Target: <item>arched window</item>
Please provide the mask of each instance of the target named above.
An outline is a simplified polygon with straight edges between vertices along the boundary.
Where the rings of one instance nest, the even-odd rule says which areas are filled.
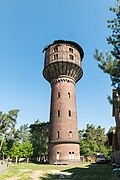
[[[69,138],[72,139],[73,135],[72,131],[69,131]]]
[[[74,56],[70,54],[69,57],[70,60],[74,60]]]
[[[71,117],[71,110],[69,110],[68,115],[69,113],[69,117]]]
[[[73,159],[72,158],[72,155],[70,151],[69,153],[69,160]]]
[[[58,98],[60,98],[60,92],[58,92],[57,97]]]
[[[54,60],[57,60],[58,58],[58,54],[54,54]]]
[[[74,152],[69,152],[69,160],[74,159]]]
[[[70,92],[68,92],[68,98],[70,98]]]
[[[60,117],[60,110],[58,110],[58,111],[57,114],[58,112],[57,116]]]
[[[72,53],[73,53],[73,48],[69,48],[69,52]]]
[[[58,52],[58,46],[55,46],[54,48],[54,52]]]
[[[60,132],[58,130],[57,132],[57,138],[61,137],[60,136]]]
[[[74,152],[72,152],[72,159],[74,159]]]
[[[58,152],[57,152],[56,158],[58,161],[60,157],[60,153]]]

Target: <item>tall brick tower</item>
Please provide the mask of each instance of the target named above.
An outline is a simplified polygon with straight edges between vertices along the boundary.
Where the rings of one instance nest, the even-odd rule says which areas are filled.
[[[56,40],[51,44],[44,48],[45,54],[45,58],[43,74],[44,78],[51,84],[51,98],[50,119],[50,123],[49,146],[49,164],[75,164],[79,163],[80,159],[80,148],[78,138],[78,130],[77,119],[76,106],[75,87],[75,83],[82,77],[83,73],[81,63],[84,53],[81,47],[76,43],[72,41],[60,40]]]

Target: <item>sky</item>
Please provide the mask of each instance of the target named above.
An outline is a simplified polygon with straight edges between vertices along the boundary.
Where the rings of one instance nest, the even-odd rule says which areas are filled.
[[[38,118],[41,122],[45,121],[45,122],[49,121],[50,104],[51,88],[49,83],[43,77],[42,73],[44,66],[44,54],[42,51],[46,45],[53,43],[54,40],[60,40],[58,39],[74,41],[82,47],[84,51],[84,58],[82,62],[83,76],[81,80],[76,83],[76,101],[77,107],[78,129],[82,129],[86,127],[87,124],[92,124],[96,127],[99,126],[103,127],[107,131],[111,126],[115,126],[115,122],[112,116],[112,108],[106,97],[112,93],[111,81],[108,75],[103,73],[98,67],[97,62],[93,56],[96,48],[103,51],[110,50],[110,48],[105,38],[110,35],[111,31],[107,27],[107,20],[114,18],[114,13],[109,11],[109,6],[115,6],[115,0],[39,0],[0,0],[0,111],[6,114],[9,110],[16,109],[20,110],[17,120],[17,129],[20,125],[27,124],[33,124]]]

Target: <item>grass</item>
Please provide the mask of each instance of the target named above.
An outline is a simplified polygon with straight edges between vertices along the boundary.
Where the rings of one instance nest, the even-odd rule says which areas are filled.
[[[77,167],[70,169],[66,170],[69,172],[73,173],[72,176],[72,178],[70,179],[75,180],[79,179],[84,180],[88,180],[90,179],[95,180],[99,179],[100,180],[110,180],[108,179],[112,180],[114,179],[112,171],[110,166],[109,166],[105,164],[93,164],[91,165],[90,165],[85,168]]]
[[[17,176],[19,180],[32,180],[31,175],[36,171],[42,171],[42,175],[40,176],[40,180],[56,180],[60,179],[61,175],[60,174],[59,172],[54,174],[55,173],[49,172],[53,170],[58,170],[64,173],[62,176],[64,179],[81,180],[88,180],[90,179],[95,180],[99,179],[97,180],[114,180],[114,178],[111,166],[110,166],[106,164],[90,164],[88,165],[82,164],[79,166],[73,166],[63,165],[65,166],[59,165],[46,165],[30,163],[23,163],[19,164],[11,164],[9,167],[8,172],[2,175],[0,175],[0,179],[3,180],[3,179],[5,180],[10,177],[15,176]],[[66,173],[71,173],[71,176],[65,175],[63,175]]]

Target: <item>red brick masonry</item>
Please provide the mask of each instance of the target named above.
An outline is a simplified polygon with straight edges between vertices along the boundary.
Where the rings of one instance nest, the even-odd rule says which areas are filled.
[[[65,41],[60,40],[56,41],[45,49],[46,53],[45,54],[45,63],[43,73],[45,79],[49,81],[51,85],[51,96],[50,119],[50,124],[49,147],[49,164],[78,164],[80,160],[80,148],[78,138],[78,131],[77,118],[76,105],[75,88],[75,84],[82,76],[83,72],[81,67],[81,63],[83,55],[83,51],[81,47],[77,44],[71,41]]]

